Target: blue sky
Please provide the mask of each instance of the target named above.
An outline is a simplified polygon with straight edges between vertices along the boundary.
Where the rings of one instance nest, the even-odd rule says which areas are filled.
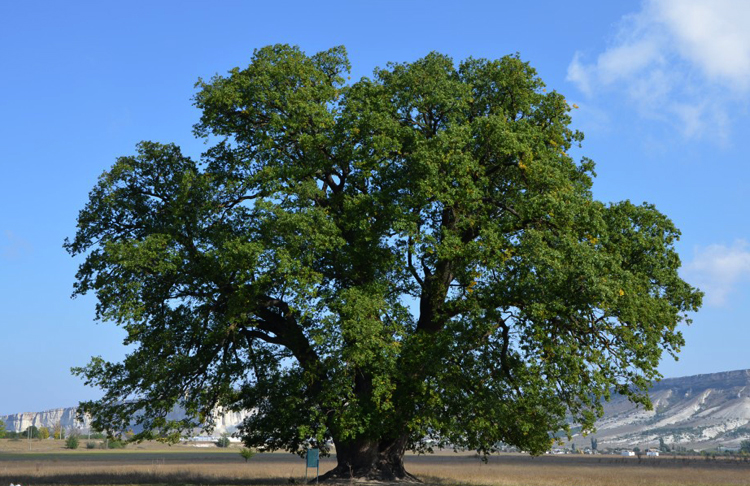
[[[666,377],[750,368],[750,167],[745,144],[750,133],[750,4],[743,1],[654,0],[650,1],[449,2],[421,1],[272,2],[43,2],[0,0],[0,285],[0,415],[72,405],[99,395],[69,374],[70,367],[84,364],[92,354],[115,360],[124,355],[121,331],[112,325],[93,323],[93,297],[70,299],[77,262],[62,251],[63,238],[74,235],[75,220],[98,176],[121,155],[131,154],[139,140],[179,143],[187,154],[198,155],[205,146],[192,138],[191,128],[200,116],[191,103],[195,81],[248,63],[253,49],[274,43],[297,44],[310,54],[343,43],[349,52],[354,80],[391,61],[412,61],[435,49],[459,60],[469,56],[493,58],[516,52],[535,67],[544,81],[580,107],[574,114],[574,124],[586,133],[585,145],[573,155],[590,157],[597,162],[596,198],[606,201],[649,201],[671,217],[684,234],[679,245],[684,277],[707,292],[705,305],[690,328],[683,328],[687,343],[678,362],[667,359],[660,368]]]

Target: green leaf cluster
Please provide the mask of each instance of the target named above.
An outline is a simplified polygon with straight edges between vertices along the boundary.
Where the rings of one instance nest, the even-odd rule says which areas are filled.
[[[684,342],[677,325],[701,305],[701,293],[678,277],[677,227],[650,204],[602,203],[592,198],[593,161],[573,159],[569,152],[584,136],[570,127],[570,106],[561,94],[547,90],[533,68],[517,57],[455,61],[436,52],[411,63],[391,64],[356,82],[348,82],[349,63],[342,46],[310,56],[293,46],[276,45],[257,50],[249,65],[198,83],[194,104],[203,113],[194,131],[210,145],[198,160],[184,156],[177,146],[144,141],[101,176],[79,216],[77,233],[65,246],[72,255],[85,255],[76,278],[75,294],[95,293],[97,318],[123,326],[131,352],[120,364],[97,358],[74,372],[106,392],[101,400],[83,404],[82,411],[93,413],[95,427],[117,434],[137,423],[145,429],[134,437],[172,440],[199,424],[211,429],[217,404],[224,410],[254,410],[240,431],[246,446],[262,450],[285,449],[302,454],[310,445],[327,452],[331,438],[339,449],[428,450],[434,443],[491,452],[499,442],[537,453],[549,449],[551,433],[566,431],[571,417],[589,432],[613,390],[648,405],[647,391],[663,353],[675,355]],[[175,405],[187,411],[187,419],[169,418]]]
[[[80,443],[80,438],[76,435],[74,434],[67,437],[65,443],[65,447],[68,449],[74,450],[78,448]]]
[[[246,463],[253,457],[254,457],[256,453],[254,450],[246,448],[243,447],[239,452],[240,456],[244,459]]]

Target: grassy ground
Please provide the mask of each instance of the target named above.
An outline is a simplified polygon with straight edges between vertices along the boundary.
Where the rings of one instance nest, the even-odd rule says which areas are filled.
[[[61,441],[33,441],[31,453],[17,442],[0,440],[0,486],[12,483],[25,485],[183,485],[285,485],[303,482],[305,473],[304,461],[297,456],[280,453],[257,455],[247,463],[239,456],[238,448],[221,449],[215,448],[207,449],[181,445],[169,447],[159,444],[130,445],[126,450],[64,450]],[[676,459],[669,457],[643,459],[608,456],[546,456],[535,458],[519,454],[503,454],[491,457],[486,464],[470,454],[442,453],[428,456],[407,456],[407,469],[429,484],[450,485],[553,486],[568,486],[750,485],[750,463],[730,460]],[[321,474],[335,466],[334,459],[321,460]]]

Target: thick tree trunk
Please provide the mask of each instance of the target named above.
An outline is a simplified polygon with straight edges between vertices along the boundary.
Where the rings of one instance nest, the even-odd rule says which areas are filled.
[[[406,441],[405,438],[376,441],[368,440],[356,440],[345,442],[335,442],[336,447],[337,467],[320,477],[320,481],[329,481],[346,480],[404,482],[418,483],[420,480],[405,470],[403,460]]]

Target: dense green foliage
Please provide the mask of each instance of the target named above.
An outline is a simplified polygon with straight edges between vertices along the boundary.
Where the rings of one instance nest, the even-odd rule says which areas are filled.
[[[5,421],[0,420],[0,438],[4,438],[6,435],[6,426],[4,422]]]
[[[40,437],[40,431],[38,427],[31,425],[33,426],[29,426],[23,431],[22,436],[24,438],[39,439]]]
[[[106,440],[105,442],[106,448],[111,449],[123,449],[126,447],[126,443],[122,440]]]
[[[701,294],[678,277],[677,228],[650,204],[602,203],[592,198],[593,163],[586,159],[576,162],[567,152],[584,137],[570,128],[570,107],[561,94],[547,91],[531,66],[512,56],[493,61],[470,58],[457,65],[448,57],[434,53],[409,64],[393,64],[351,84],[345,81],[349,66],[343,47],[308,56],[295,47],[273,46],[257,50],[249,66],[199,83],[195,103],[203,113],[194,133],[212,143],[198,162],[182,154],[178,146],[144,142],[102,175],[79,217],[77,235],[65,245],[72,255],[86,255],[77,275],[75,294],[96,293],[98,318],[125,327],[132,350],[122,364],[96,358],[75,373],[107,392],[102,400],[83,404],[97,427],[117,432],[128,429],[132,420],[146,428],[138,437],[172,437],[194,423],[211,422],[213,407],[257,410],[241,429],[246,446],[302,452],[310,443],[326,452],[328,438],[335,440],[339,460],[354,460],[343,451],[372,449],[399,458],[407,448],[423,449],[436,442],[490,452],[501,441],[539,454],[550,446],[550,432],[565,430],[570,416],[588,430],[613,390],[643,404],[663,353],[675,354],[684,342],[676,326],[700,305]],[[176,404],[187,410],[189,419],[176,422],[165,419]]]
[[[220,448],[225,448],[229,447],[230,443],[230,440],[227,434],[222,434],[222,436],[217,440],[216,445]]]
[[[65,447],[68,449],[74,450],[78,448],[80,443],[80,440],[77,434],[70,434],[65,440]]]

